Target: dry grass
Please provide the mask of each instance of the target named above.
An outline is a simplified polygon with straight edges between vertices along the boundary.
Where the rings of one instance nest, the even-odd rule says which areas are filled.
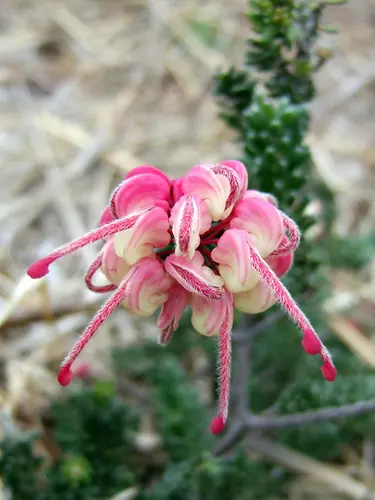
[[[0,210],[0,340],[3,371],[1,399],[3,420],[9,424],[15,420],[35,424],[46,397],[59,391],[53,371],[98,303],[96,297],[85,291],[81,276],[94,257],[94,249],[88,248],[72,259],[53,267],[47,281],[32,282],[25,278],[25,270],[31,262],[65,241],[76,237],[94,226],[112,188],[127,171],[138,164],[155,164],[171,174],[182,173],[198,161],[213,161],[237,155],[230,133],[217,118],[217,107],[211,95],[211,76],[215,70],[241,62],[248,27],[245,16],[246,0],[225,1],[221,0],[79,0],[51,1],[3,0],[0,16],[0,141],[1,145]],[[375,147],[374,99],[375,95],[375,0],[358,0],[349,6],[332,9],[326,15],[340,30],[340,35],[324,35],[321,45],[332,50],[335,56],[316,78],[320,94],[314,105],[314,121],[309,140],[313,150],[318,171],[335,192],[340,212],[336,225],[339,233],[365,232],[375,226]],[[371,340],[345,322],[342,315],[348,305],[367,305],[363,313],[372,318],[374,302],[375,260],[365,276],[343,272],[332,277],[336,293],[329,310],[331,321],[344,342],[366,362],[375,365],[375,350]],[[134,341],[136,335],[154,336],[155,326],[142,324],[119,311],[104,327],[84,355],[99,373],[110,373],[111,369],[107,354],[109,346]],[[374,322],[370,318],[368,334],[373,335]],[[298,498],[309,498],[302,493],[298,484]]]

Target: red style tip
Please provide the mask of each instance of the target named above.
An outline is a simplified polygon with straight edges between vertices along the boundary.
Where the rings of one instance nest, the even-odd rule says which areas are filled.
[[[211,430],[212,434],[216,435],[221,434],[224,430],[226,425],[222,417],[220,416],[218,416],[213,419],[211,423]]]
[[[326,361],[322,367],[321,370],[323,376],[326,381],[332,382],[336,379],[337,371],[334,365],[333,364]]]
[[[45,276],[49,273],[49,268],[50,264],[54,262],[54,259],[46,258],[37,261],[31,265],[28,269],[27,274],[33,279],[37,279],[41,278]]]
[[[64,387],[68,385],[69,385],[73,378],[73,374],[70,368],[65,367],[60,370],[60,371],[57,378],[60,385]]]
[[[321,353],[322,347],[321,341],[317,338],[312,330],[306,330],[306,332],[304,332],[304,337],[301,343],[304,350],[307,354],[312,355],[316,355]]]

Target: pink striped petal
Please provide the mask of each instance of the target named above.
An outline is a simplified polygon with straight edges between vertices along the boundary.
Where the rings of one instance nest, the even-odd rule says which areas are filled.
[[[160,207],[166,211],[169,209],[171,184],[160,175],[148,173],[141,173],[130,177],[122,182],[115,190],[112,195],[110,204],[112,212],[115,217],[122,217],[143,208],[152,207]]]
[[[299,229],[296,223],[284,213],[280,211],[281,216],[283,221],[284,229],[287,234],[283,239],[278,247],[273,251],[272,255],[282,255],[287,254],[297,249],[300,243],[301,238],[301,234]]]
[[[142,259],[135,264],[128,273],[129,277],[122,304],[130,312],[138,316],[150,316],[167,301],[169,290],[174,282],[166,272],[161,261],[154,256],[150,256]]]
[[[233,217],[230,223],[230,228],[246,230],[251,236],[253,242],[262,256],[266,257],[272,253],[280,244],[284,235],[284,230],[282,218],[277,208],[270,203],[263,199],[255,197],[247,197],[239,201],[235,206],[232,213]]]
[[[188,291],[198,295],[216,300],[221,299],[225,293],[223,286],[224,283],[221,277],[217,275],[208,267],[204,265],[204,258],[200,252],[196,251],[193,258],[189,259],[184,256],[177,256],[173,254],[167,257],[165,261],[165,267],[168,273],[181,285]]]
[[[226,286],[231,293],[236,293],[253,288],[260,279],[259,275],[251,266],[251,257],[247,237],[247,233],[241,230],[233,229],[229,229],[223,234],[219,240],[216,248],[212,250],[211,255],[212,259],[219,264],[219,272],[224,281]]]
[[[169,244],[170,240],[168,215],[162,208],[155,208],[150,210],[140,217],[132,228],[118,233],[114,237],[114,244],[117,255],[123,259],[129,264],[134,264],[141,258],[152,255],[155,248],[163,248]]]
[[[235,169],[232,168],[224,163],[220,163],[212,167],[212,171],[219,177],[224,177],[229,183],[230,189],[229,194],[226,201],[225,208],[226,211],[233,206],[235,202],[239,199],[242,188],[240,178]]]
[[[107,242],[103,248],[102,267],[101,266],[102,271],[108,280],[114,285],[118,286],[125,276],[129,271],[132,267],[126,261],[117,255],[115,251],[114,242],[113,238]]]
[[[216,165],[210,165],[202,164],[196,166],[190,170],[183,180],[182,187],[184,193],[200,197],[207,205],[207,207],[213,221],[217,221],[222,218],[226,210],[226,203],[231,191],[231,187],[227,178],[222,175],[216,175],[213,169]]]
[[[238,176],[240,184],[239,195],[238,199],[239,198],[243,196],[247,189],[248,185],[248,175],[247,170],[244,164],[238,161],[234,160],[227,160],[219,163],[220,166],[225,166],[235,171]]]
[[[170,222],[172,229],[176,245],[175,255],[185,255],[192,258],[200,243],[200,239],[199,235],[205,233],[211,226],[211,219],[206,206],[198,197],[190,195],[183,195],[175,205],[171,212]]]
[[[174,283],[168,293],[168,299],[164,304],[158,318],[157,323],[158,328],[161,330],[160,341],[161,344],[167,344],[170,340],[174,331],[178,328],[179,322],[189,301],[189,293],[182,286],[177,283]]]

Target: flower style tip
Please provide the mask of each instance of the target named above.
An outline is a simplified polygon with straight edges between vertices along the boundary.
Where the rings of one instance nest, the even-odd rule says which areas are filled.
[[[70,367],[71,366],[64,366],[64,367],[60,369],[59,373],[57,378],[60,385],[64,387],[69,385],[71,382],[73,378],[73,373]]]
[[[319,354],[323,361],[322,375],[329,381],[334,381],[336,374],[336,370],[333,364],[331,357],[306,316],[298,306],[286,288],[269,265],[262,258],[257,249],[254,245],[249,235],[244,232],[248,240],[248,244],[251,258],[251,265],[259,274],[264,285],[273,293],[277,300],[291,318],[301,330],[304,337],[302,341],[302,345],[306,353],[311,355],[315,355]]]
[[[31,278],[36,279],[41,278],[48,274],[50,265],[57,260],[82,248],[90,244],[100,240],[105,239],[120,231],[132,228],[141,216],[154,209],[148,208],[114,221],[107,223],[79,238],[57,249],[47,256],[37,261],[30,266],[27,273]]]
[[[212,420],[210,428],[211,429],[211,433],[215,435],[219,435],[220,434],[225,430],[226,424],[221,416],[217,416]]]

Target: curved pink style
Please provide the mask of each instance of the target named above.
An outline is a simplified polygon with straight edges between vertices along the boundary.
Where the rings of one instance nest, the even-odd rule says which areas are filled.
[[[173,254],[167,257],[165,261],[165,267],[168,273],[182,286],[188,291],[202,296],[216,300],[222,299],[225,293],[223,286],[224,283],[221,277],[217,275],[208,267],[204,265],[204,259],[201,253],[196,251],[192,259],[182,256],[177,256]]]
[[[284,213],[280,211],[281,217],[282,215],[284,229],[287,233],[287,236],[283,238],[280,244],[272,253],[272,255],[284,255],[294,251],[298,248],[301,238],[301,234],[299,229],[295,222],[291,219]]]
[[[62,257],[72,253],[81,248],[99,240],[107,238],[118,232],[131,228],[135,225],[139,218],[149,212],[151,213],[152,209],[147,208],[147,209],[133,213],[127,216],[104,225],[69,243],[59,248],[47,256],[37,261],[29,267],[28,274],[32,279],[40,278],[48,274],[50,265],[57,260]]]
[[[211,432],[218,435],[225,429],[228,413],[231,367],[231,334],[235,307],[240,311],[253,314],[265,311],[278,302],[303,333],[302,345],[307,354],[318,355],[323,359],[322,374],[326,380],[333,381],[337,374],[330,355],[307,318],[293,299],[280,278],[286,274],[293,265],[294,253],[299,246],[301,235],[298,226],[288,215],[279,210],[277,200],[270,194],[248,189],[248,176],[246,167],[239,161],[228,160],[215,164],[198,164],[183,177],[173,180],[154,166],[144,165],[131,170],[110,196],[108,204],[100,216],[98,228],[58,249],[30,266],[28,273],[33,279],[47,275],[51,263],[91,243],[101,241],[103,246],[85,276],[86,286],[95,293],[114,292],[95,315],[61,366],[57,380],[64,386],[80,373],[79,367],[71,368],[79,354],[105,320],[120,306],[136,316],[151,316],[159,310],[157,325],[160,330],[160,344],[168,344],[186,309],[191,304],[193,326],[199,334],[218,337],[219,353],[219,412],[211,423]],[[109,284],[99,285],[95,283],[96,274],[102,272]]]
[[[98,293],[106,293],[112,291],[116,289],[116,285],[112,284],[99,286],[94,284],[92,281],[97,271],[102,267],[103,261],[103,251],[98,254],[98,256],[91,265],[88,270],[85,277],[85,281],[87,288],[91,291]]]

